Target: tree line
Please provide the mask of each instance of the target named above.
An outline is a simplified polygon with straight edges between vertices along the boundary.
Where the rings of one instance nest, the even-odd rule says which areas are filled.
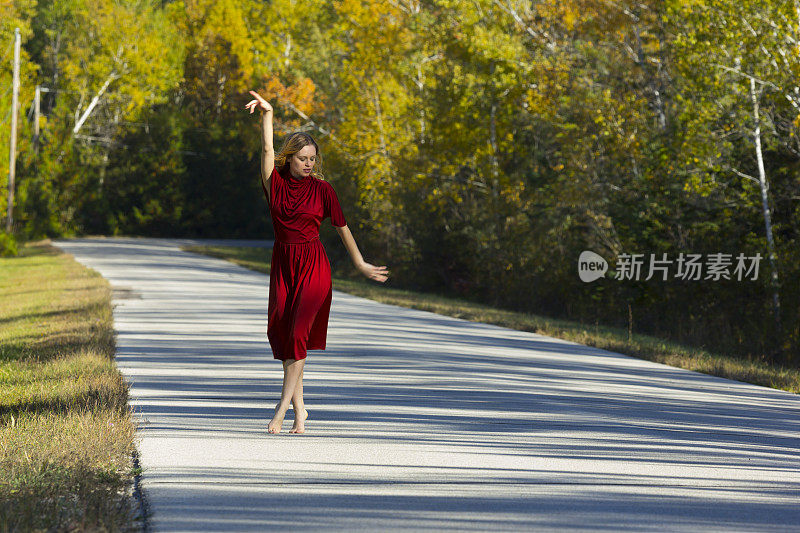
[[[257,90],[275,106],[276,145],[291,131],[306,130],[320,143],[323,172],[336,189],[360,247],[380,264],[391,265],[395,285],[460,295],[506,308],[631,328],[724,353],[797,365],[799,349],[800,115],[800,0],[641,0],[455,0],[211,1],[22,0],[0,6],[0,55],[7,57],[15,26],[21,28],[23,43],[20,140],[18,144],[15,234],[29,238],[85,234],[270,238],[272,229],[259,181],[258,120],[243,110],[248,88]],[[683,254],[762,257],[758,279],[615,279],[616,259],[625,253],[675,260]],[[587,284],[578,277],[578,256],[589,249],[612,264],[608,276]],[[29,106],[37,83],[43,87],[39,143],[33,145]],[[6,58],[0,68],[0,118],[10,112],[10,63]],[[8,118],[0,128],[0,142],[8,147]],[[1,151],[0,164],[8,169],[8,151]],[[0,212],[5,216],[5,189],[0,195]]]

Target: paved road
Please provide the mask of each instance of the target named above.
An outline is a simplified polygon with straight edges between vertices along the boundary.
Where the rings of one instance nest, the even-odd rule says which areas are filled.
[[[266,338],[268,278],[220,260],[179,251],[174,240],[110,238],[54,242],[108,279],[114,287],[118,366],[132,385],[130,398],[140,418],[138,447],[144,472],[142,485],[153,512],[150,522],[155,531],[316,530],[541,530],[800,531],[800,396],[664,366],[548,337],[383,304],[335,291],[326,351],[310,351],[303,383],[310,420],[306,435],[289,434],[291,410],[280,435],[268,435],[265,430],[281,391],[281,363],[273,359]]]

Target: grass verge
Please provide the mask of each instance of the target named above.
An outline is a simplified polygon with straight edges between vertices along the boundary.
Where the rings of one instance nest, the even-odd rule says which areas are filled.
[[[0,440],[0,531],[54,531],[93,530],[138,531],[135,517],[135,503],[130,495],[135,429],[127,404],[129,388],[114,362],[115,344],[109,283],[97,273],[86,268],[45,240],[24,244],[17,257],[0,258]]]
[[[794,393],[800,392],[800,370],[732,357],[678,344],[651,336],[633,333],[628,341],[628,330],[601,326],[588,326],[573,321],[554,319],[532,314],[499,309],[462,299],[387,287],[371,281],[351,279],[333,264],[333,284],[336,290],[384,303],[422,310],[472,321],[487,323],[518,330],[533,332],[635,357],[708,374],[783,390]],[[183,250],[225,259],[253,270],[269,273],[270,249],[225,246],[183,246]]]

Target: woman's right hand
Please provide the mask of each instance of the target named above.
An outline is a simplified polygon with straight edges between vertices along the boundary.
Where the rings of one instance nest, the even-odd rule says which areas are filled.
[[[244,108],[250,108],[250,113],[252,114],[256,108],[262,109],[265,112],[269,112],[273,111],[272,106],[256,92],[252,90],[248,91],[255,99],[247,103]]]

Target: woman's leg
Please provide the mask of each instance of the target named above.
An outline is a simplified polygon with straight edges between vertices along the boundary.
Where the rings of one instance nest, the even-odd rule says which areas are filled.
[[[304,410],[303,387],[303,381],[304,365],[300,372],[292,398],[293,409],[295,413],[301,412]]]
[[[305,359],[296,360],[292,359],[283,362],[284,370],[284,377],[281,398],[276,408],[274,417],[268,426],[268,433],[279,433],[286,412],[292,399],[300,375],[305,363]]]
[[[289,433],[305,433],[305,421],[308,415],[304,405],[303,392],[303,379],[304,367],[300,370],[300,375],[292,399],[294,414],[294,423]]]

